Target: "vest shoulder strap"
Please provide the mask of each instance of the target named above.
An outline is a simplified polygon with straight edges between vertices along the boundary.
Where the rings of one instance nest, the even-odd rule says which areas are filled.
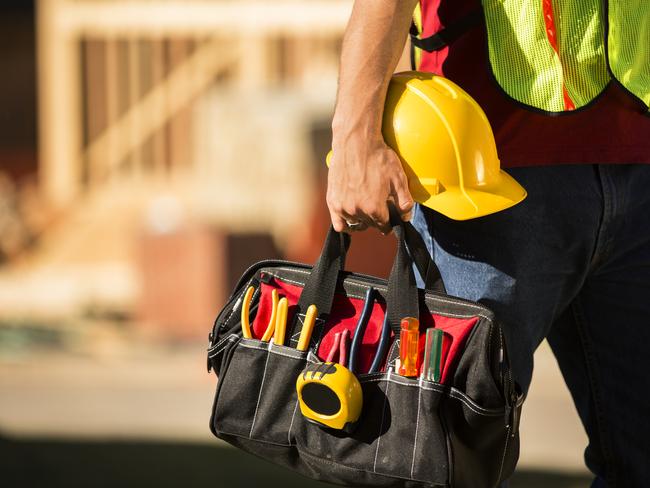
[[[484,22],[483,9],[479,9],[463,17],[439,31],[434,35],[421,39],[416,25],[413,23],[410,29],[410,36],[412,44],[416,47],[425,51],[430,52],[438,51],[449,45],[469,31],[473,28]]]

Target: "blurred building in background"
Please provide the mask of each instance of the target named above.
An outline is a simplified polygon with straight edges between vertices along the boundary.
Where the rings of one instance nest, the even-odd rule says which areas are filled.
[[[220,469],[207,467],[216,457],[213,451],[134,444],[140,442],[216,443],[206,428],[215,378],[206,374],[203,348],[211,323],[242,271],[254,261],[275,256],[312,263],[317,257],[330,221],[325,202],[327,172],[323,161],[331,143],[330,122],[335,99],[339,52],[353,0],[8,0],[0,4],[0,32],[8,38],[0,46],[0,389],[0,470],[12,486],[95,486],[85,482],[103,469],[106,486],[178,486],[200,458],[202,479],[191,486],[214,486],[208,474],[238,462],[242,472],[229,474],[227,486],[249,486],[250,479],[267,479],[259,463],[248,469],[250,458],[222,451]],[[523,421],[523,467],[580,471],[580,457],[585,441],[549,350],[543,349]],[[394,241],[370,230],[355,236],[348,262],[349,269],[386,276],[394,255]],[[283,486],[313,486],[279,471],[274,479]],[[186,464],[160,463],[159,454],[165,452]],[[123,461],[137,467],[122,471]],[[398,69],[409,68],[405,56]],[[554,431],[544,419],[552,415]]]
[[[280,255],[308,261],[315,259],[328,224],[323,207],[323,156],[329,142],[328,126],[335,97],[338,57],[342,35],[350,7],[350,1],[128,1],[42,0],[36,4],[36,31],[38,59],[38,165],[32,167],[37,185],[28,187],[36,209],[16,214],[17,220],[30,220],[28,236],[8,238],[7,265],[0,275],[0,309],[20,315],[75,316],[92,308],[97,313],[110,312],[133,320],[136,325],[153,325],[174,336],[204,337],[211,318],[241,271],[255,259]]]

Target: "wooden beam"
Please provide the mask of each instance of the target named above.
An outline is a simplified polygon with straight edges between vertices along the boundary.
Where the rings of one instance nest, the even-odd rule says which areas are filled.
[[[285,0],[268,1],[258,0],[249,0],[233,2],[209,2],[197,0],[171,0],[163,2],[153,2],[142,0],[135,0],[127,2],[107,2],[103,0],[83,0],[67,6],[61,16],[61,27],[71,32],[87,35],[126,34],[134,30],[143,35],[160,35],[161,31],[168,33],[192,35],[221,33],[241,36],[253,33],[285,33],[342,32],[351,12],[352,0],[311,0],[304,2]]]
[[[90,161],[100,161],[109,154],[111,160],[107,162],[109,173],[115,170],[114,166],[165,124],[171,116],[187,106],[190,101],[212,83],[215,75],[235,63],[241,54],[234,49],[224,54],[222,41],[212,40],[197,47],[195,51],[180,64],[175,67],[163,81],[159,83],[119,118],[111,122],[106,131],[91,143],[87,150],[87,155]],[[134,125],[140,129],[138,133],[132,133]],[[134,124],[135,119],[138,123]]]
[[[39,0],[37,4],[38,91],[39,99],[38,119],[39,141],[39,185],[44,196],[54,208],[62,208],[71,203],[79,192],[81,181],[81,100],[80,59],[77,41],[72,32],[61,32],[59,24],[59,13],[70,6],[65,0]]]

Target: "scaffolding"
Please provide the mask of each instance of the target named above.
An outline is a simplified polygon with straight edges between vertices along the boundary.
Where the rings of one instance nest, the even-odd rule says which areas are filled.
[[[308,92],[315,78],[334,80],[342,35],[351,7],[351,0],[272,1],[166,0],[39,0],[38,5],[39,104],[39,180],[43,194],[54,207],[67,208],[83,195],[109,184],[156,179],[174,180],[175,173],[197,173],[196,143],[194,117],[195,108],[217,87],[221,92],[258,93],[289,86],[294,93]]]

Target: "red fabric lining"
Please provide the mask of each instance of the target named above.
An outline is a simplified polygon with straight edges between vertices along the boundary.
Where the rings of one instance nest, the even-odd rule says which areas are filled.
[[[462,319],[430,314],[422,306],[420,312],[420,333],[418,368],[420,368],[423,357],[426,327],[436,327],[444,330],[441,383],[445,383],[452,373],[469,334],[478,320],[478,317]],[[358,317],[363,307],[363,299],[351,298],[336,293],[331,314],[323,330],[324,334],[317,354],[323,361],[333,345],[334,334],[347,328],[350,332],[350,345]],[[260,298],[257,312],[251,326],[253,338],[262,338],[268,324],[272,309],[271,291],[276,288],[280,296],[287,297],[289,304],[288,323],[292,319],[302,288],[273,277],[266,283],[261,284],[262,295]],[[367,372],[372,362],[379,340],[385,311],[383,304],[375,303],[360,347],[357,371],[361,373]]]

